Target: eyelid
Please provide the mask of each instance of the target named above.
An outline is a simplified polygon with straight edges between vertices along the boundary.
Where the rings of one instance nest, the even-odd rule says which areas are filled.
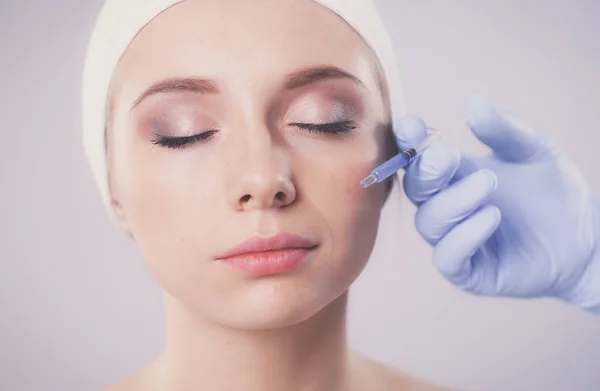
[[[215,130],[220,126],[216,121],[208,116],[200,116],[195,113],[188,114],[171,113],[163,111],[157,114],[150,116],[141,123],[142,126],[150,131],[150,135],[161,137],[178,138],[197,135],[199,133]]]
[[[360,114],[361,110],[361,103],[355,98],[342,93],[338,91],[309,91],[293,98],[287,106],[285,115],[283,116],[285,122],[301,122],[299,121],[289,121],[292,119],[303,119],[301,120],[308,123],[329,122],[336,122],[341,118],[350,120]]]
[[[190,147],[198,142],[204,142],[212,138],[213,135],[219,131],[215,129],[213,130],[203,131],[196,134],[185,136],[165,136],[157,133],[153,134],[158,138],[151,141],[153,145],[158,145],[169,148],[174,149],[181,149],[185,148]]]
[[[351,132],[359,126],[355,121],[349,120],[343,120],[339,121],[323,123],[306,123],[294,122],[289,124],[289,125],[305,130],[309,132],[319,132],[325,134],[339,135]]]
[[[150,104],[136,116],[144,127],[172,136],[179,135],[185,132],[191,134],[196,129],[210,129],[218,127],[219,123],[215,116],[220,114],[214,103],[209,104],[193,99],[185,99],[175,96],[168,96]]]

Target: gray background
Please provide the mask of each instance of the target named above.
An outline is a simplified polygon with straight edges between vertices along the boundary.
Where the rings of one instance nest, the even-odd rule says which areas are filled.
[[[0,210],[2,216],[0,294],[0,390],[93,390],[139,367],[160,350],[163,339],[163,322],[159,290],[146,271],[133,245],[115,232],[104,211],[83,154],[80,133],[80,78],[85,46],[102,0],[2,0],[0,11],[0,40],[2,147]],[[600,2],[592,0],[565,1],[378,0],[399,51],[409,111],[421,115],[468,151],[484,151],[464,126],[466,100],[472,92],[481,92],[556,136],[587,177],[596,192],[600,194],[600,180],[595,168],[599,163],[600,51]],[[600,390],[600,319],[551,300],[512,300],[475,298],[450,287],[429,262],[430,250],[413,228],[413,209],[405,199],[393,198],[385,210],[380,237],[371,262],[351,291],[350,334],[353,346],[395,366],[446,385],[471,390]]]

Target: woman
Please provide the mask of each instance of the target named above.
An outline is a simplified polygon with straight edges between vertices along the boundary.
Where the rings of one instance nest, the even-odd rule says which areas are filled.
[[[392,132],[393,116],[401,106],[396,78],[389,70],[394,67],[384,35],[372,48],[348,22],[352,15],[379,27],[373,7],[367,2],[339,2],[349,10],[345,20],[318,2],[303,0],[129,2],[108,2],[91,43],[86,72],[86,117],[88,121],[87,150],[116,224],[136,242],[150,270],[163,289],[167,329],[165,352],[145,368],[108,388],[114,390],[436,390],[440,389],[354,352],[346,344],[346,310],[349,287],[364,267],[374,246],[380,213],[392,187],[391,181],[364,191],[358,184],[376,166],[398,151]],[[126,35],[137,34],[120,55],[114,72],[100,53],[120,44],[101,34]],[[93,114],[106,115],[106,161],[102,167],[104,148],[91,135],[105,120]],[[109,78],[110,87],[106,106],[94,101]],[[148,24],[140,32],[127,18]]]
[[[364,190],[357,184],[376,166],[398,150],[419,143],[426,125],[419,119],[402,117],[403,104],[391,44],[369,0],[262,0],[250,1],[186,0],[117,0],[106,3],[91,41],[84,78],[84,123],[86,150],[112,220],[137,243],[152,273],[163,288],[168,340],[163,354],[143,369],[108,388],[114,390],[297,390],[433,390],[438,388],[354,352],[346,345],[345,318],[348,289],[366,264],[374,244],[380,211],[392,187],[390,182]],[[548,138],[478,96],[469,103],[469,127],[494,153],[484,158],[470,158],[441,143],[433,146],[404,175],[404,189],[417,206],[416,228],[434,248],[433,261],[446,278],[459,288],[479,295],[525,297],[553,296],[600,315],[599,204],[573,165]]]

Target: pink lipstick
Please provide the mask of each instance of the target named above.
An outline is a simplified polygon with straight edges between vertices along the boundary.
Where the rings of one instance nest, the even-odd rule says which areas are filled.
[[[225,262],[234,267],[243,271],[246,275],[253,276],[263,276],[277,274],[296,269],[317,246],[316,242],[297,235],[286,233],[280,233],[269,238],[253,237],[239,244],[217,258],[217,260]]]

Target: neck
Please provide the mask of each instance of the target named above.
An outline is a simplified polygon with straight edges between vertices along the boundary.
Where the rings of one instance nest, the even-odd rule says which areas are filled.
[[[165,294],[166,329],[167,333],[165,354],[160,358],[161,371],[165,389],[198,390],[297,391],[332,391],[346,389],[349,375],[348,366],[349,357],[346,340],[346,318],[347,292],[312,317],[298,324],[270,330],[245,330],[233,329],[213,322],[194,314],[174,298]]]

